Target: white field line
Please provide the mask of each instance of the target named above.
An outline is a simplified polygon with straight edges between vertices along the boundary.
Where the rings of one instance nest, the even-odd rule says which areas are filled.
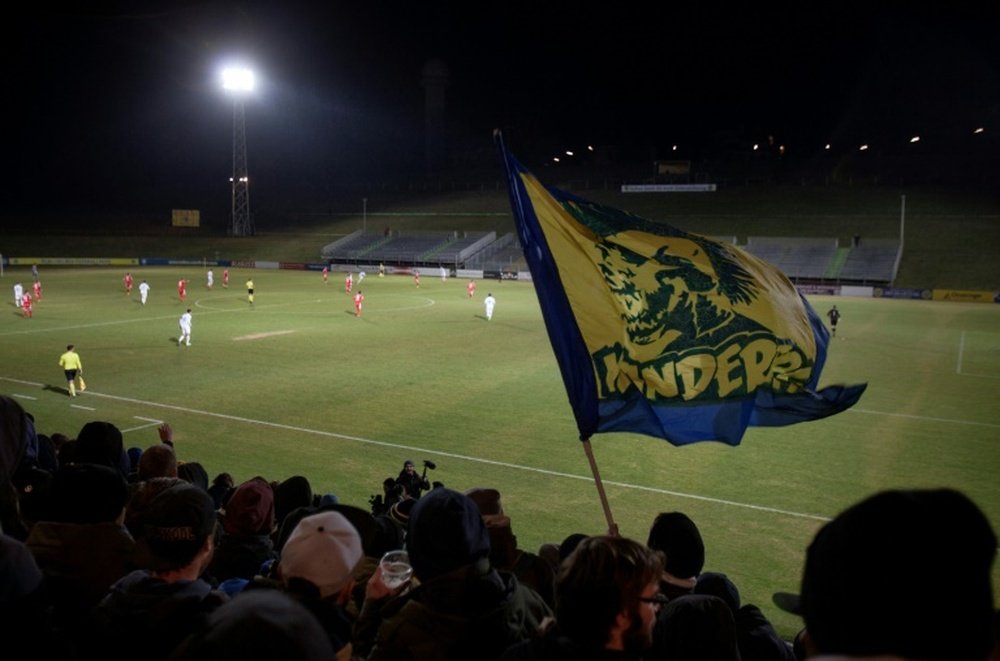
[[[593,476],[570,474],[533,467],[445,452],[438,450],[347,435],[338,433],[231,415],[95,392],[88,390],[88,396],[220,419],[324,437],[404,450],[410,453],[422,453],[488,465],[574,480],[593,481]],[[827,517],[734,501],[616,481],[602,480],[604,484],[622,488],[661,494],[753,510],[827,522]],[[1000,428],[998,424],[877,411],[852,408],[847,412],[925,420],[955,424]],[[0,381],[4,381],[42,388],[44,384],[0,376]],[[153,419],[133,416],[140,419],[149,420]]]
[[[122,434],[149,428],[160,425],[160,421],[152,421],[147,424],[141,425],[135,427],[131,427],[126,429],[121,429]],[[144,420],[151,420],[146,418],[141,418],[138,416],[133,416],[133,417]]]
[[[71,404],[72,409],[73,408],[90,411],[96,411],[96,408],[92,407],[85,406],[83,405]]]
[[[967,373],[969,372],[962,372],[966,332],[962,331],[960,338],[956,371],[957,374],[968,377],[991,379],[1000,379],[1000,375]]]
[[[26,395],[19,393],[12,393],[12,396],[19,399],[33,400],[37,400],[39,398],[27,395]]]

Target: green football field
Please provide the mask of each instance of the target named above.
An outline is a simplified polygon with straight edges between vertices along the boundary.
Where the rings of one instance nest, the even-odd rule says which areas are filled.
[[[335,493],[341,501],[365,507],[385,477],[396,475],[405,459],[437,463],[427,476],[459,491],[478,486],[498,487],[521,546],[530,550],[577,532],[600,534],[608,528],[530,282],[479,281],[474,300],[466,296],[466,280],[424,276],[418,289],[410,276],[368,277],[359,285],[365,296],[363,315],[357,318],[338,271],[326,286],[316,272],[232,269],[229,289],[221,288],[221,267],[209,292],[202,268],[135,268],[136,286],[145,277],[153,288],[146,306],[122,291],[123,268],[42,269],[43,297],[29,321],[13,306],[13,282],[31,283],[28,269],[8,269],[0,280],[6,294],[0,317],[0,392],[16,397],[35,418],[39,432],[74,435],[89,420],[108,420],[124,431],[127,447],[157,443],[156,424],[171,423],[180,460],[202,462],[210,476],[228,470],[239,482],[259,474],[272,481],[305,474],[317,493]],[[707,442],[679,448],[660,440],[632,434],[600,435],[591,441],[612,514],[622,534],[642,540],[658,511],[682,510],[697,522],[707,543],[706,569],[730,574],[747,602],[759,604],[784,635],[792,636],[801,622],[770,604],[771,592],[797,589],[806,546],[821,523],[852,503],[882,488],[955,487],[973,497],[1000,531],[1000,305],[816,297],[810,300],[821,315],[835,302],[844,313],[820,384],[868,382],[868,390],[854,409],[824,420],[782,428],[751,429],[738,448]],[[88,392],[71,400],[57,361],[68,342],[76,345],[84,365]],[[187,306],[193,310],[193,346],[177,347],[178,318]],[[494,319],[487,323],[481,302],[489,291],[498,299]],[[255,305],[248,304],[243,284],[251,273],[257,289]],[[187,304],[177,300],[176,281],[190,278]]]

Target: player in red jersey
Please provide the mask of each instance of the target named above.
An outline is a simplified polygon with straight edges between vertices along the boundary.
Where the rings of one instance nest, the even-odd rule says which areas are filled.
[[[124,286],[127,295],[130,295],[132,290],[133,284],[133,277],[130,272],[126,272],[126,273],[123,279]]]
[[[329,269],[326,265],[322,270],[322,276],[324,284],[328,285],[329,271]]]
[[[33,284],[34,295],[34,299],[37,301],[42,298],[42,289],[40,281],[36,280]]]
[[[186,297],[186,286],[188,282],[186,279],[180,279],[177,285],[178,295],[181,301],[185,301]]]
[[[28,292],[24,292],[22,299],[22,308],[23,314],[25,318],[32,318],[32,296]]]
[[[419,271],[415,271],[414,274],[414,279],[416,287],[419,288],[420,284],[420,275]]]
[[[345,290],[348,294],[352,291],[353,285],[353,275],[349,272],[346,277],[345,282]]]
[[[357,293],[353,296],[356,313],[356,318],[361,316],[362,305],[364,298],[362,291],[359,289]]]
[[[468,297],[471,298],[474,296],[476,285],[474,280],[470,280],[467,285],[467,289]]]
[[[225,269],[223,275],[223,286],[224,288],[228,288],[229,280],[229,273],[228,269]]]

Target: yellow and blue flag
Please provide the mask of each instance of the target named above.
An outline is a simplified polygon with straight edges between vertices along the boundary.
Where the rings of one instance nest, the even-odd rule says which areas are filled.
[[[711,439],[738,446],[748,426],[779,426],[827,417],[856,404],[867,384],[817,388],[829,340],[828,331],[807,301],[780,270],[736,247],[588,201],[542,184],[505,149],[498,135],[517,229],[582,440],[600,432],[627,431],[658,437],[678,446]]]

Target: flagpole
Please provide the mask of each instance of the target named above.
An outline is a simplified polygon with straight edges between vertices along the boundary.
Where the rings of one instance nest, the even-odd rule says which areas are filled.
[[[604,489],[592,450],[589,438],[582,441],[585,453],[589,461],[592,472],[594,476],[595,482],[608,525],[608,534],[615,537],[619,537],[617,524],[614,521]]]

